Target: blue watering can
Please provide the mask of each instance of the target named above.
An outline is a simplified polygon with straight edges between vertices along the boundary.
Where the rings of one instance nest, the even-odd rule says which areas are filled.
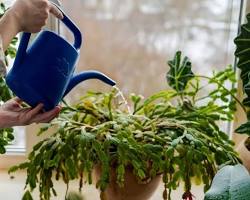
[[[49,110],[55,107],[60,102],[63,97],[69,93],[71,89],[81,82],[88,79],[98,79],[109,85],[114,86],[115,82],[103,74],[97,71],[87,71],[74,75],[75,65],[79,56],[79,52],[82,42],[82,36],[80,31],[78,28],[62,10],[64,17],[61,21],[73,32],[75,41],[73,45],[72,45],[61,37],[55,33],[47,30],[42,30],[28,47],[28,44],[30,39],[31,33],[23,33],[14,63],[14,64],[7,76],[5,81],[14,94],[33,107],[42,102],[45,110]]]

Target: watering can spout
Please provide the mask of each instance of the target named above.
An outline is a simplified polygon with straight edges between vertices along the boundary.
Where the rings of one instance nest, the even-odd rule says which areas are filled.
[[[97,79],[111,86],[115,86],[116,84],[116,82],[102,73],[101,72],[90,70],[92,71],[85,71],[79,74],[73,76],[70,81],[66,90],[63,96],[65,96],[78,84],[83,81],[90,79]]]

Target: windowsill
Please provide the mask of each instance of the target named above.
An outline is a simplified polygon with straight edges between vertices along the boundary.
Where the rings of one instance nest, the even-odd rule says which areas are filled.
[[[16,156],[17,155],[21,155],[25,156],[26,152],[26,148],[25,147],[11,146],[7,146],[6,150],[7,148],[7,150],[5,155],[9,156],[11,155],[12,157],[12,155]]]

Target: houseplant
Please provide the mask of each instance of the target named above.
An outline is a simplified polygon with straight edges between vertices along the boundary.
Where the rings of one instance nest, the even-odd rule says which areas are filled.
[[[118,184],[121,189],[126,181],[126,174],[128,169],[135,176],[139,184],[144,184],[161,174],[164,185],[163,199],[171,200],[171,191],[176,189],[183,180],[185,191],[182,198],[191,200],[193,196],[191,192],[192,180],[196,179],[196,183],[204,183],[204,190],[208,189],[219,165],[226,164],[236,164],[240,162],[237,154],[233,149],[233,142],[229,140],[227,134],[222,131],[217,123],[219,120],[226,121],[232,120],[236,102],[243,106],[235,97],[235,89],[226,89],[224,85],[226,81],[235,82],[234,71],[229,67],[219,73],[214,73],[212,77],[193,75],[191,61],[186,57],[182,59],[181,52],[177,52],[173,60],[168,62],[170,69],[166,77],[168,84],[172,89],[161,91],[143,100],[142,96],[131,94],[132,114],[117,100],[117,89],[108,93],[96,92],[88,92],[75,106],[65,105],[59,117],[51,123],[41,129],[40,134],[52,127],[57,129],[54,134],[35,145],[26,162],[11,168],[10,173],[20,169],[27,169],[26,190],[23,199],[32,199],[32,191],[38,187],[40,192],[40,199],[49,200],[56,192],[53,187],[54,181],[53,176],[57,180],[62,179],[67,186],[70,180],[79,179],[79,191],[83,186],[83,180],[91,184],[93,172],[99,167],[99,177],[96,186],[101,190],[100,199],[109,199],[109,195],[105,189],[110,186],[112,175],[110,171],[114,172],[117,186]],[[215,86],[210,91],[206,90],[205,96],[200,98],[200,92],[205,90],[200,81],[201,78],[207,80],[207,84]]]

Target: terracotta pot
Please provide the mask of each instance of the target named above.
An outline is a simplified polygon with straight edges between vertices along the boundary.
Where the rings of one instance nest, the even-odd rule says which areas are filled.
[[[132,172],[132,169],[128,168],[126,170],[124,180],[124,187],[120,188],[118,184],[116,182],[116,175],[115,170],[113,167],[110,171],[110,182],[107,188],[103,194],[100,195],[104,196],[104,200],[148,200],[153,194],[158,187],[161,180],[161,175],[157,175],[155,178],[145,181],[141,182],[143,183],[138,183],[138,181]],[[96,166],[95,171],[95,177],[96,181],[98,181],[100,177],[101,172],[101,168]]]

